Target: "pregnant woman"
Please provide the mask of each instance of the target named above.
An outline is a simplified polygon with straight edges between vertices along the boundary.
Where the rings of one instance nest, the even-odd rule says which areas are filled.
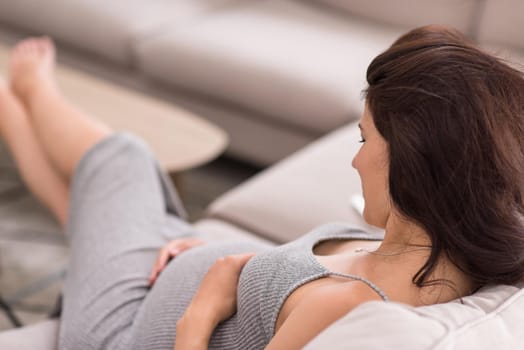
[[[397,302],[418,306],[445,302],[471,294],[481,286],[492,283],[514,283],[524,278],[524,85],[523,74],[480,50],[455,30],[432,25],[408,32],[371,63],[367,72],[366,108],[360,121],[362,147],[351,163],[360,174],[365,205],[364,217],[368,223],[386,229],[383,241],[345,224],[325,224],[291,243],[275,248],[263,244],[234,242],[210,243],[176,215],[178,199],[145,144],[129,134],[115,133],[66,102],[53,80],[54,46],[47,38],[28,39],[18,44],[12,51],[9,82],[0,89],[0,132],[15,158],[25,182],[64,227],[71,244],[71,259],[65,283],[59,349],[299,349],[339,318],[366,301],[377,300]]]

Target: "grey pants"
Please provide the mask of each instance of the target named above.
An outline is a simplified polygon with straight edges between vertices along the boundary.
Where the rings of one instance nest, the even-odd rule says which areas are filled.
[[[116,349],[126,343],[140,307],[150,291],[147,279],[159,249],[169,240],[191,234],[191,227],[175,215],[183,211],[175,192],[160,172],[156,161],[143,142],[128,134],[114,134],[98,143],[83,156],[76,170],[71,188],[69,221],[66,230],[71,245],[71,259],[65,284],[59,343],[59,349]]]
[[[129,134],[114,134],[99,142],[83,156],[75,172],[70,195],[70,213],[66,231],[70,241],[71,257],[63,293],[63,306],[59,339],[59,349],[173,349],[176,333],[176,322],[186,309],[208,268],[218,257],[245,252],[258,252],[268,249],[268,245],[250,242],[227,242],[211,243],[191,249],[170,262],[161,274],[152,289],[148,285],[148,277],[159,250],[171,239],[192,235],[207,239],[205,233],[194,232],[192,227],[178,216],[183,213],[183,209],[174,190],[159,169],[157,162],[143,142]]]

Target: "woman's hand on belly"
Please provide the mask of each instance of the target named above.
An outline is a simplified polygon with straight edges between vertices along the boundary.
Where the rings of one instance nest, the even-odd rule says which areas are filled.
[[[256,254],[248,253],[246,254],[232,255],[220,258],[213,264],[205,276],[199,288],[193,298],[185,313],[177,323],[177,331],[175,349],[206,349],[212,333],[216,326],[221,322],[229,318],[236,312],[237,298],[237,287],[240,273],[245,264]]]
[[[159,251],[158,255],[149,277],[149,282],[150,286],[152,286],[162,271],[171,259],[175,258],[178,255],[187,250],[205,243],[204,241],[197,238],[183,238],[170,241],[168,244]]]

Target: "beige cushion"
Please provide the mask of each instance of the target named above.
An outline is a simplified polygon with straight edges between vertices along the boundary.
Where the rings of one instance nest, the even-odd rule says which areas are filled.
[[[524,38],[522,34],[524,31],[524,22],[523,18],[524,10],[524,2],[520,0],[485,0],[484,10],[481,15],[479,23],[479,31],[478,40],[482,43],[489,44],[508,45],[514,48],[524,50]]]
[[[355,123],[338,130],[307,147],[227,193],[210,205],[208,215],[228,221],[276,242],[287,242],[300,236],[318,225],[331,221],[344,221],[364,226],[363,220],[349,205],[350,195],[362,192],[358,175],[351,165],[351,161],[359,146],[359,131]]]
[[[32,325],[21,328],[0,332],[0,349],[25,350],[56,350],[58,342],[59,320],[46,320]]]
[[[524,291],[521,287],[507,286],[496,286],[484,288],[473,295],[463,298],[464,305],[457,301],[448,303],[416,308],[396,303],[372,302],[363,304],[329,327],[304,348],[308,350],[353,350],[397,349],[414,350],[465,350],[524,349],[524,333],[523,329],[524,319]]]
[[[266,118],[320,135],[359,117],[363,107],[361,92],[365,87],[365,71],[372,58],[388,47],[401,31],[342,16],[304,2],[284,0],[268,0],[249,3],[201,17],[186,28],[176,28],[142,43],[137,49],[137,56],[142,70],[151,77],[181,88],[259,113],[260,118]]]
[[[479,5],[477,0],[397,0],[393,1],[389,0],[308,0],[316,3],[331,5],[339,9],[345,10],[350,14],[357,16],[361,16],[378,22],[385,23],[409,29],[424,25],[438,23],[452,26],[466,33],[470,33],[475,14],[475,9]]]
[[[243,241],[253,241],[265,243],[273,245],[274,243],[253,234],[232,224],[218,220],[209,218],[200,220],[193,224],[194,228],[201,233],[203,237],[212,241],[236,241],[234,242]]]
[[[135,40],[145,39],[161,30],[164,26],[176,23],[181,26],[198,14],[221,6],[236,0],[182,0],[178,1],[164,0],[147,1],[139,0],[118,0],[114,1],[96,0],[48,0],[44,1],[26,0],[0,0],[0,21],[4,23],[28,30],[31,33],[49,35],[72,46],[90,51],[120,63],[130,64],[132,59],[131,50]]]

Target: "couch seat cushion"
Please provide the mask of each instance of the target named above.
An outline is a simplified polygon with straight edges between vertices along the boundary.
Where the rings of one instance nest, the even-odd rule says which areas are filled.
[[[183,25],[185,21],[198,14],[237,0],[199,0],[185,1],[157,0],[153,1],[133,0],[119,0],[115,1],[95,0],[50,0],[46,1],[24,0],[0,0],[0,21],[10,25],[25,29],[34,34],[46,34],[58,40],[78,48],[93,52],[107,58],[123,64],[130,64],[132,60],[131,48],[135,41],[144,39],[156,33],[169,24]]]
[[[246,240],[260,242],[269,244],[273,244],[272,242],[236,226],[230,223],[215,219],[209,218],[206,219],[202,219],[194,223],[193,226],[202,236],[211,241],[233,241],[237,242]]]
[[[47,320],[32,325],[21,328],[0,332],[0,349],[32,350],[36,349],[43,350],[56,350],[58,346],[58,342],[59,320]]]
[[[359,146],[360,133],[356,124],[351,124],[336,131],[315,142],[227,193],[210,205],[208,215],[228,221],[276,242],[283,243],[296,238],[321,224],[331,221],[345,221],[361,226],[365,225],[361,217],[349,205],[350,195],[362,193],[358,175],[351,165],[351,161]]]
[[[459,350],[524,349],[524,333],[521,328],[524,323],[524,291],[523,286],[500,286],[485,287],[473,295],[463,298],[464,305],[457,300],[447,303],[416,308],[402,304],[378,302],[364,303],[329,327],[304,348],[308,350],[321,350],[325,349],[340,350],[410,349],[425,350]]]
[[[366,87],[365,80],[366,68],[374,56],[386,49],[402,31],[345,16],[333,11],[303,2],[284,0],[269,0],[248,3],[199,17],[190,27],[175,28],[139,44],[137,55],[141,69],[148,75],[165,83],[245,108],[278,122],[300,128],[318,136],[359,117],[363,107],[361,91]]]

